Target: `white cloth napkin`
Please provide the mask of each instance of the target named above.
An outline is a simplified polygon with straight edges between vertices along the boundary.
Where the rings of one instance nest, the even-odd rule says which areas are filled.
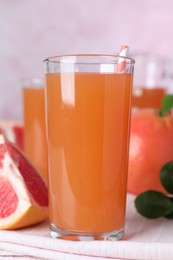
[[[0,258],[5,257],[8,259],[43,259],[50,260],[48,259],[65,260],[92,260],[96,259],[105,260],[111,259],[120,260],[120,259],[127,260],[173,260],[173,220],[164,219],[164,218],[150,220],[143,217],[138,214],[134,206],[134,196],[129,194],[127,197],[126,226],[126,233],[124,239],[120,241],[89,241],[85,242],[83,241],[77,242],[54,239],[49,236],[49,227],[47,222],[24,229],[16,231],[0,231]]]

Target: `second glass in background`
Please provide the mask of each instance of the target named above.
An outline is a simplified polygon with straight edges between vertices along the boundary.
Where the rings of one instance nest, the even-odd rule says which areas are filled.
[[[134,82],[133,96],[132,103],[133,107],[140,108],[154,108],[159,109],[161,108],[162,100],[164,96],[167,92],[170,78],[168,64],[168,60],[165,58],[160,57],[148,54],[140,54],[136,55],[133,55],[133,57],[136,61],[135,73]]]
[[[48,171],[47,160],[47,150],[46,133],[45,118],[45,114],[44,93],[43,80],[39,78],[32,79],[26,79],[22,81],[23,101],[23,106],[24,128],[24,150],[27,156],[35,166],[45,178],[47,180]]]

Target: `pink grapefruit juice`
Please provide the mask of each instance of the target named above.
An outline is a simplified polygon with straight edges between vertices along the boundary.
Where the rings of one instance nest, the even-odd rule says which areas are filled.
[[[132,74],[84,73],[56,73],[46,75],[46,80],[48,139],[49,163],[49,195],[50,199],[49,203],[50,222],[59,228],[78,232],[93,233],[97,233],[110,232],[115,230],[119,230],[124,227],[127,174],[129,131],[129,123],[131,99]],[[71,86],[71,94],[67,90],[68,86]]]
[[[27,87],[23,88],[23,94],[24,116],[24,150],[26,154],[31,161],[34,165],[47,180],[47,173],[48,169],[47,164],[47,150],[46,135],[45,116],[44,93],[44,88],[42,87],[37,88],[35,87]]]
[[[160,109],[162,105],[162,100],[165,94],[166,94],[166,90],[163,88],[156,88],[156,87],[151,89],[149,88],[141,88],[140,91],[141,92],[140,95],[133,95],[132,101],[132,105],[133,107],[142,108],[151,108]]]

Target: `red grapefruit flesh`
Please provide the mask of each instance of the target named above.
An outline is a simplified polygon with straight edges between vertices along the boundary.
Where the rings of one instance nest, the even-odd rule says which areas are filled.
[[[18,203],[18,198],[12,186],[9,181],[5,177],[1,177],[0,180],[0,206],[1,204],[0,210],[0,214],[1,218],[5,218],[11,215],[16,210]],[[7,206],[9,205],[10,207]]]

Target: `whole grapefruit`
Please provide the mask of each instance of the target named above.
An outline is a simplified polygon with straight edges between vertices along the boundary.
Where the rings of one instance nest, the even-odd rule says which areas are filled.
[[[169,161],[173,160],[173,116],[169,113],[164,116],[160,116],[157,110],[151,109],[141,109],[133,112],[132,113],[131,127],[130,140],[129,161],[128,176],[128,192],[132,193],[137,195],[147,190],[152,189],[160,191],[166,193],[160,181],[160,171],[164,164]]]

